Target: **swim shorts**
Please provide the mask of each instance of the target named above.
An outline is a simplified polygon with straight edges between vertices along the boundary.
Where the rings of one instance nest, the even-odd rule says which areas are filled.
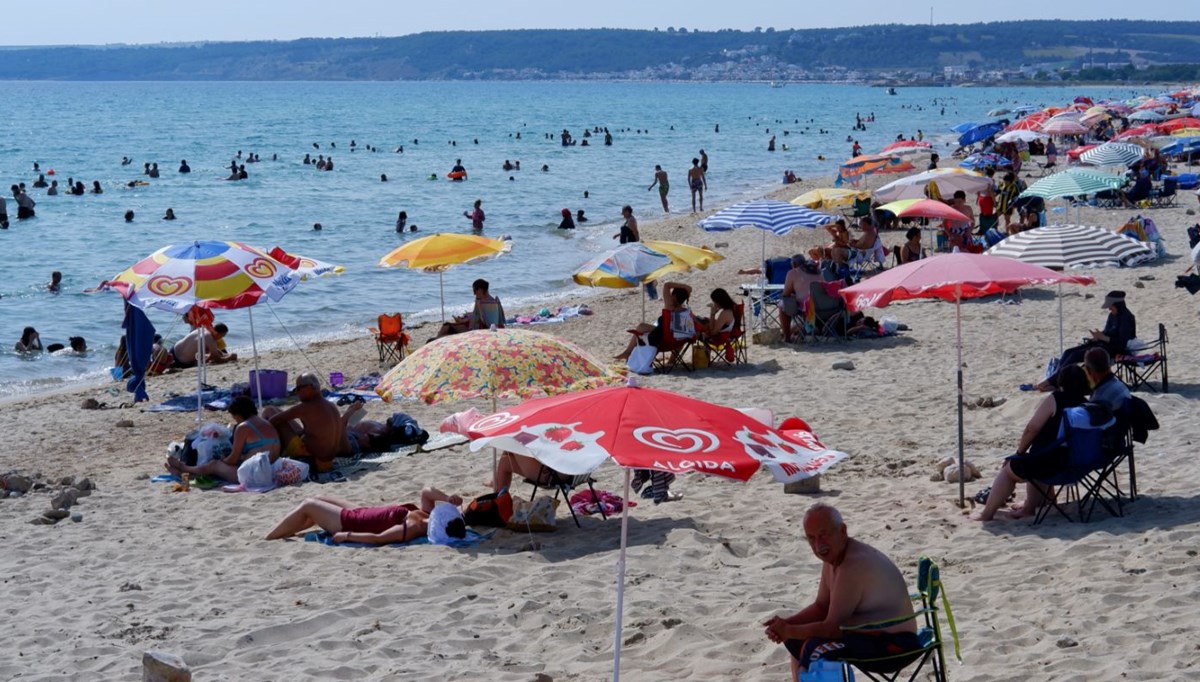
[[[669,186],[665,183],[660,183],[659,188],[659,192],[661,196],[666,196],[669,191]]]
[[[905,665],[917,659],[921,653],[921,644],[916,634],[911,632],[868,634],[852,632],[846,632],[840,640],[815,637],[804,640],[790,639],[783,642],[786,648],[796,660],[806,667],[814,661],[821,659],[833,661],[848,659],[856,660],[889,657],[911,652],[911,658],[903,663]],[[904,659],[890,659],[887,666],[892,669]]]

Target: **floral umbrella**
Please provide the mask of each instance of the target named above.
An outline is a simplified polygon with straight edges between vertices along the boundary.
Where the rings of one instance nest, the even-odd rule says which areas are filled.
[[[491,446],[537,458],[551,468],[568,475],[588,473],[609,457],[625,469],[624,497],[629,500],[631,469],[642,468],[671,472],[694,471],[744,482],[761,468],[767,468],[779,481],[797,481],[819,474],[847,455],[827,448],[808,430],[780,431],[738,410],[666,391],[632,386],[599,389],[530,401],[476,421],[469,429],[472,451]],[[628,504],[623,508],[615,615],[613,681],[620,680],[625,565],[628,525]]]
[[[525,330],[504,328],[471,331],[438,339],[418,349],[384,375],[375,390],[386,401],[401,399],[420,400],[429,404],[445,401],[483,398],[495,401],[501,398],[526,398],[614,384],[623,380],[622,376],[612,371],[574,344],[554,336]]]

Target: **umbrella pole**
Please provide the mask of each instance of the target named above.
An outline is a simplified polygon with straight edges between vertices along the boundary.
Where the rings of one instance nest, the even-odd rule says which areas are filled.
[[[641,321],[644,323],[646,320],[646,302],[647,296],[644,284],[642,287],[641,285],[642,299],[642,310]]]
[[[257,350],[253,320],[252,307],[247,307],[252,344],[252,349],[254,369],[255,391],[255,395],[257,399],[257,408],[261,411],[263,407],[259,364],[259,358]]]
[[[493,457],[493,484],[496,475],[498,460],[497,448],[491,448]],[[491,414],[495,414],[497,409],[497,402],[495,397],[492,397],[491,405],[492,409]]]
[[[1058,284],[1058,305],[1060,352],[1060,358],[1064,351],[1064,341],[1063,318],[1062,291],[1062,285],[1060,281]]]
[[[958,419],[957,430],[957,439],[958,453],[960,506],[965,503],[964,446],[964,402],[962,354],[961,315],[961,284],[956,284],[956,333],[957,369],[957,415]]]
[[[444,299],[444,287],[443,272],[439,270],[439,293],[441,309],[441,321],[444,325],[446,318],[445,319]]]
[[[203,401],[202,397],[204,380],[205,359],[204,336],[203,331],[199,338],[197,361],[197,414],[196,421],[198,425],[202,421]]]
[[[620,660],[622,641],[623,602],[628,524],[628,512],[631,489],[631,472],[630,468],[624,468],[624,499],[621,532],[621,543],[617,566],[617,578],[616,619],[614,641],[613,682],[619,682],[620,670]]]

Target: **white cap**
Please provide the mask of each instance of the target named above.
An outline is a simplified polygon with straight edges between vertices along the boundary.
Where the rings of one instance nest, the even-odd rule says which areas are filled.
[[[446,528],[451,521],[463,518],[459,507],[448,502],[438,500],[430,514],[427,527],[427,535],[430,542],[434,544],[448,545],[458,540],[447,535]]]

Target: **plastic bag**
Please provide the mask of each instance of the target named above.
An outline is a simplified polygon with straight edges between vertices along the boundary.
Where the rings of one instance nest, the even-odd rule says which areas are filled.
[[[267,452],[260,452],[253,455],[239,466],[237,473],[239,482],[245,490],[252,492],[265,492],[275,487],[274,471]]]
[[[310,469],[308,463],[284,457],[279,457],[272,466],[274,484],[278,487],[302,483],[308,479]]]
[[[560,500],[545,496],[541,496],[532,501],[521,498],[513,498],[513,512],[507,524],[508,530],[538,532],[551,532],[557,530],[556,515],[556,510]]]
[[[630,371],[638,374],[647,375],[652,373],[653,369],[653,362],[657,354],[657,350],[655,347],[646,345],[638,345],[632,351],[627,361],[627,366]]]
[[[800,674],[799,678],[800,682],[842,682],[844,664],[836,661],[830,661],[819,659],[810,663],[806,672]],[[853,670],[846,667],[848,675],[845,679],[854,682]]]
[[[214,459],[223,459],[232,453],[232,434],[229,428],[215,422],[209,422],[200,427],[199,434],[192,442],[193,447],[197,452],[196,465],[198,466]]]
[[[892,316],[883,316],[880,321],[880,327],[885,335],[889,335],[894,334],[898,330],[899,324],[898,320]]]

